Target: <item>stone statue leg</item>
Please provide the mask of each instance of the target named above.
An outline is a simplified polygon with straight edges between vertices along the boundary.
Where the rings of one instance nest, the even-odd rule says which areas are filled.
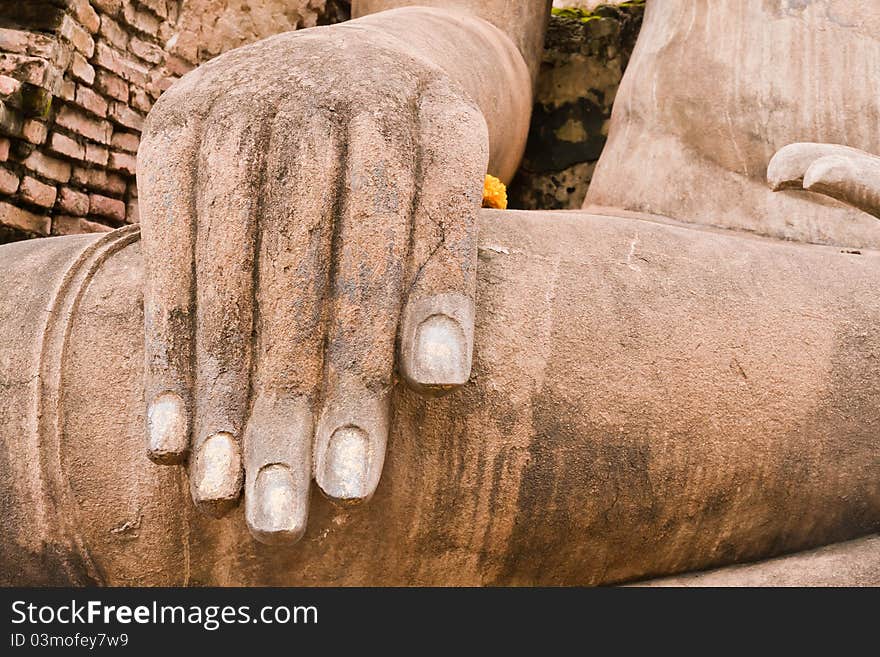
[[[393,391],[389,455],[375,499],[360,508],[338,508],[313,491],[311,520],[303,540],[295,546],[267,546],[251,541],[240,507],[222,521],[194,513],[182,472],[149,463],[143,446],[141,255],[133,231],[0,247],[0,355],[3,396],[0,414],[3,583],[218,584],[593,584],[628,581],[753,560],[869,534],[880,527],[880,361],[873,356],[880,341],[880,302],[876,294],[880,256],[664,223],[649,217],[592,215],[578,212],[485,212],[481,214],[474,367],[469,383],[443,399],[426,400],[400,384]]]

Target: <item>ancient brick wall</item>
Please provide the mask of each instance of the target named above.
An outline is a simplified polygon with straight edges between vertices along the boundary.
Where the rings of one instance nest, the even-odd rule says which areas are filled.
[[[160,94],[177,78],[203,61],[232,48],[278,32],[315,25],[327,10],[325,0],[21,0],[0,0],[0,242],[28,237],[96,231],[139,221],[135,176],[136,153],[144,117]],[[344,18],[344,11],[331,0],[331,15]]]

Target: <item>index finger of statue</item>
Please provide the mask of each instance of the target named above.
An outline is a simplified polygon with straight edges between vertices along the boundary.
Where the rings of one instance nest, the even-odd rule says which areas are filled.
[[[227,96],[212,108],[202,142],[198,175],[198,233],[196,239],[196,347],[195,416],[192,453],[189,464],[190,483],[194,501],[200,510],[214,516],[223,515],[238,502],[243,479],[240,444],[248,405],[253,320],[254,276],[254,245],[268,130],[263,118],[267,110],[260,101],[251,97]]]
[[[419,109],[422,181],[414,219],[413,246],[409,261],[408,279],[410,286],[402,319],[399,367],[401,375],[410,387],[427,394],[441,394],[467,382],[470,375],[473,347],[474,319],[474,301],[477,255],[477,218],[480,210],[484,177],[489,156],[486,123],[480,111],[444,85],[433,85],[423,97]]]

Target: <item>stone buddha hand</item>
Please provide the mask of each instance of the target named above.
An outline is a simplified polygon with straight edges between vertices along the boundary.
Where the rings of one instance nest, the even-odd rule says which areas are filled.
[[[844,145],[807,143],[794,143],[779,150],[768,166],[768,182],[773,190],[800,189],[828,196],[874,216],[880,219],[880,157]]]
[[[159,464],[187,463],[193,501],[203,512],[220,517],[237,504],[243,487],[247,525],[255,538],[266,543],[295,542],[305,530],[311,478],[333,500],[356,503],[372,496],[382,471],[389,417],[389,395],[398,372],[408,385],[426,395],[440,394],[468,381],[472,355],[476,253],[475,226],[486,171],[509,181],[525,146],[532,85],[548,3],[520,2],[516,11],[500,11],[507,33],[469,11],[471,5],[490,18],[494,3],[433,3],[461,9],[393,8],[402,2],[363,2],[353,8],[361,14],[393,9],[344,24],[283,34],[226,54],[188,74],[163,95],[148,118],[139,155],[143,245],[148,274],[144,293],[147,426],[150,457]]]

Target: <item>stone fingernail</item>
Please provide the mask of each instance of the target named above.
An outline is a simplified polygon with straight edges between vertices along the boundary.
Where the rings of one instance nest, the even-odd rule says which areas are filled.
[[[296,483],[290,468],[285,465],[276,463],[265,466],[259,470],[251,496],[246,501],[246,519],[251,534],[259,541],[266,544],[279,545],[293,544],[299,540],[305,532],[307,519],[307,491],[304,496],[297,494]]]
[[[148,455],[151,460],[159,464],[178,464],[184,460],[189,446],[189,433],[187,412],[185,404],[181,397],[177,394],[172,392],[164,392],[154,398],[148,409],[147,415]]]
[[[194,501],[201,511],[216,517],[223,515],[236,505],[238,500],[242,483],[242,468],[239,444],[229,432],[218,432],[207,438],[197,451],[191,474]]]
[[[368,497],[367,481],[371,457],[368,434],[359,427],[348,425],[336,429],[332,435],[326,448],[323,471],[319,484],[326,495],[340,501],[357,501]]]
[[[445,314],[434,314],[423,320],[416,329],[413,347],[413,372],[415,379],[424,385],[437,387],[456,386],[466,383],[469,375],[467,339],[459,322]]]

